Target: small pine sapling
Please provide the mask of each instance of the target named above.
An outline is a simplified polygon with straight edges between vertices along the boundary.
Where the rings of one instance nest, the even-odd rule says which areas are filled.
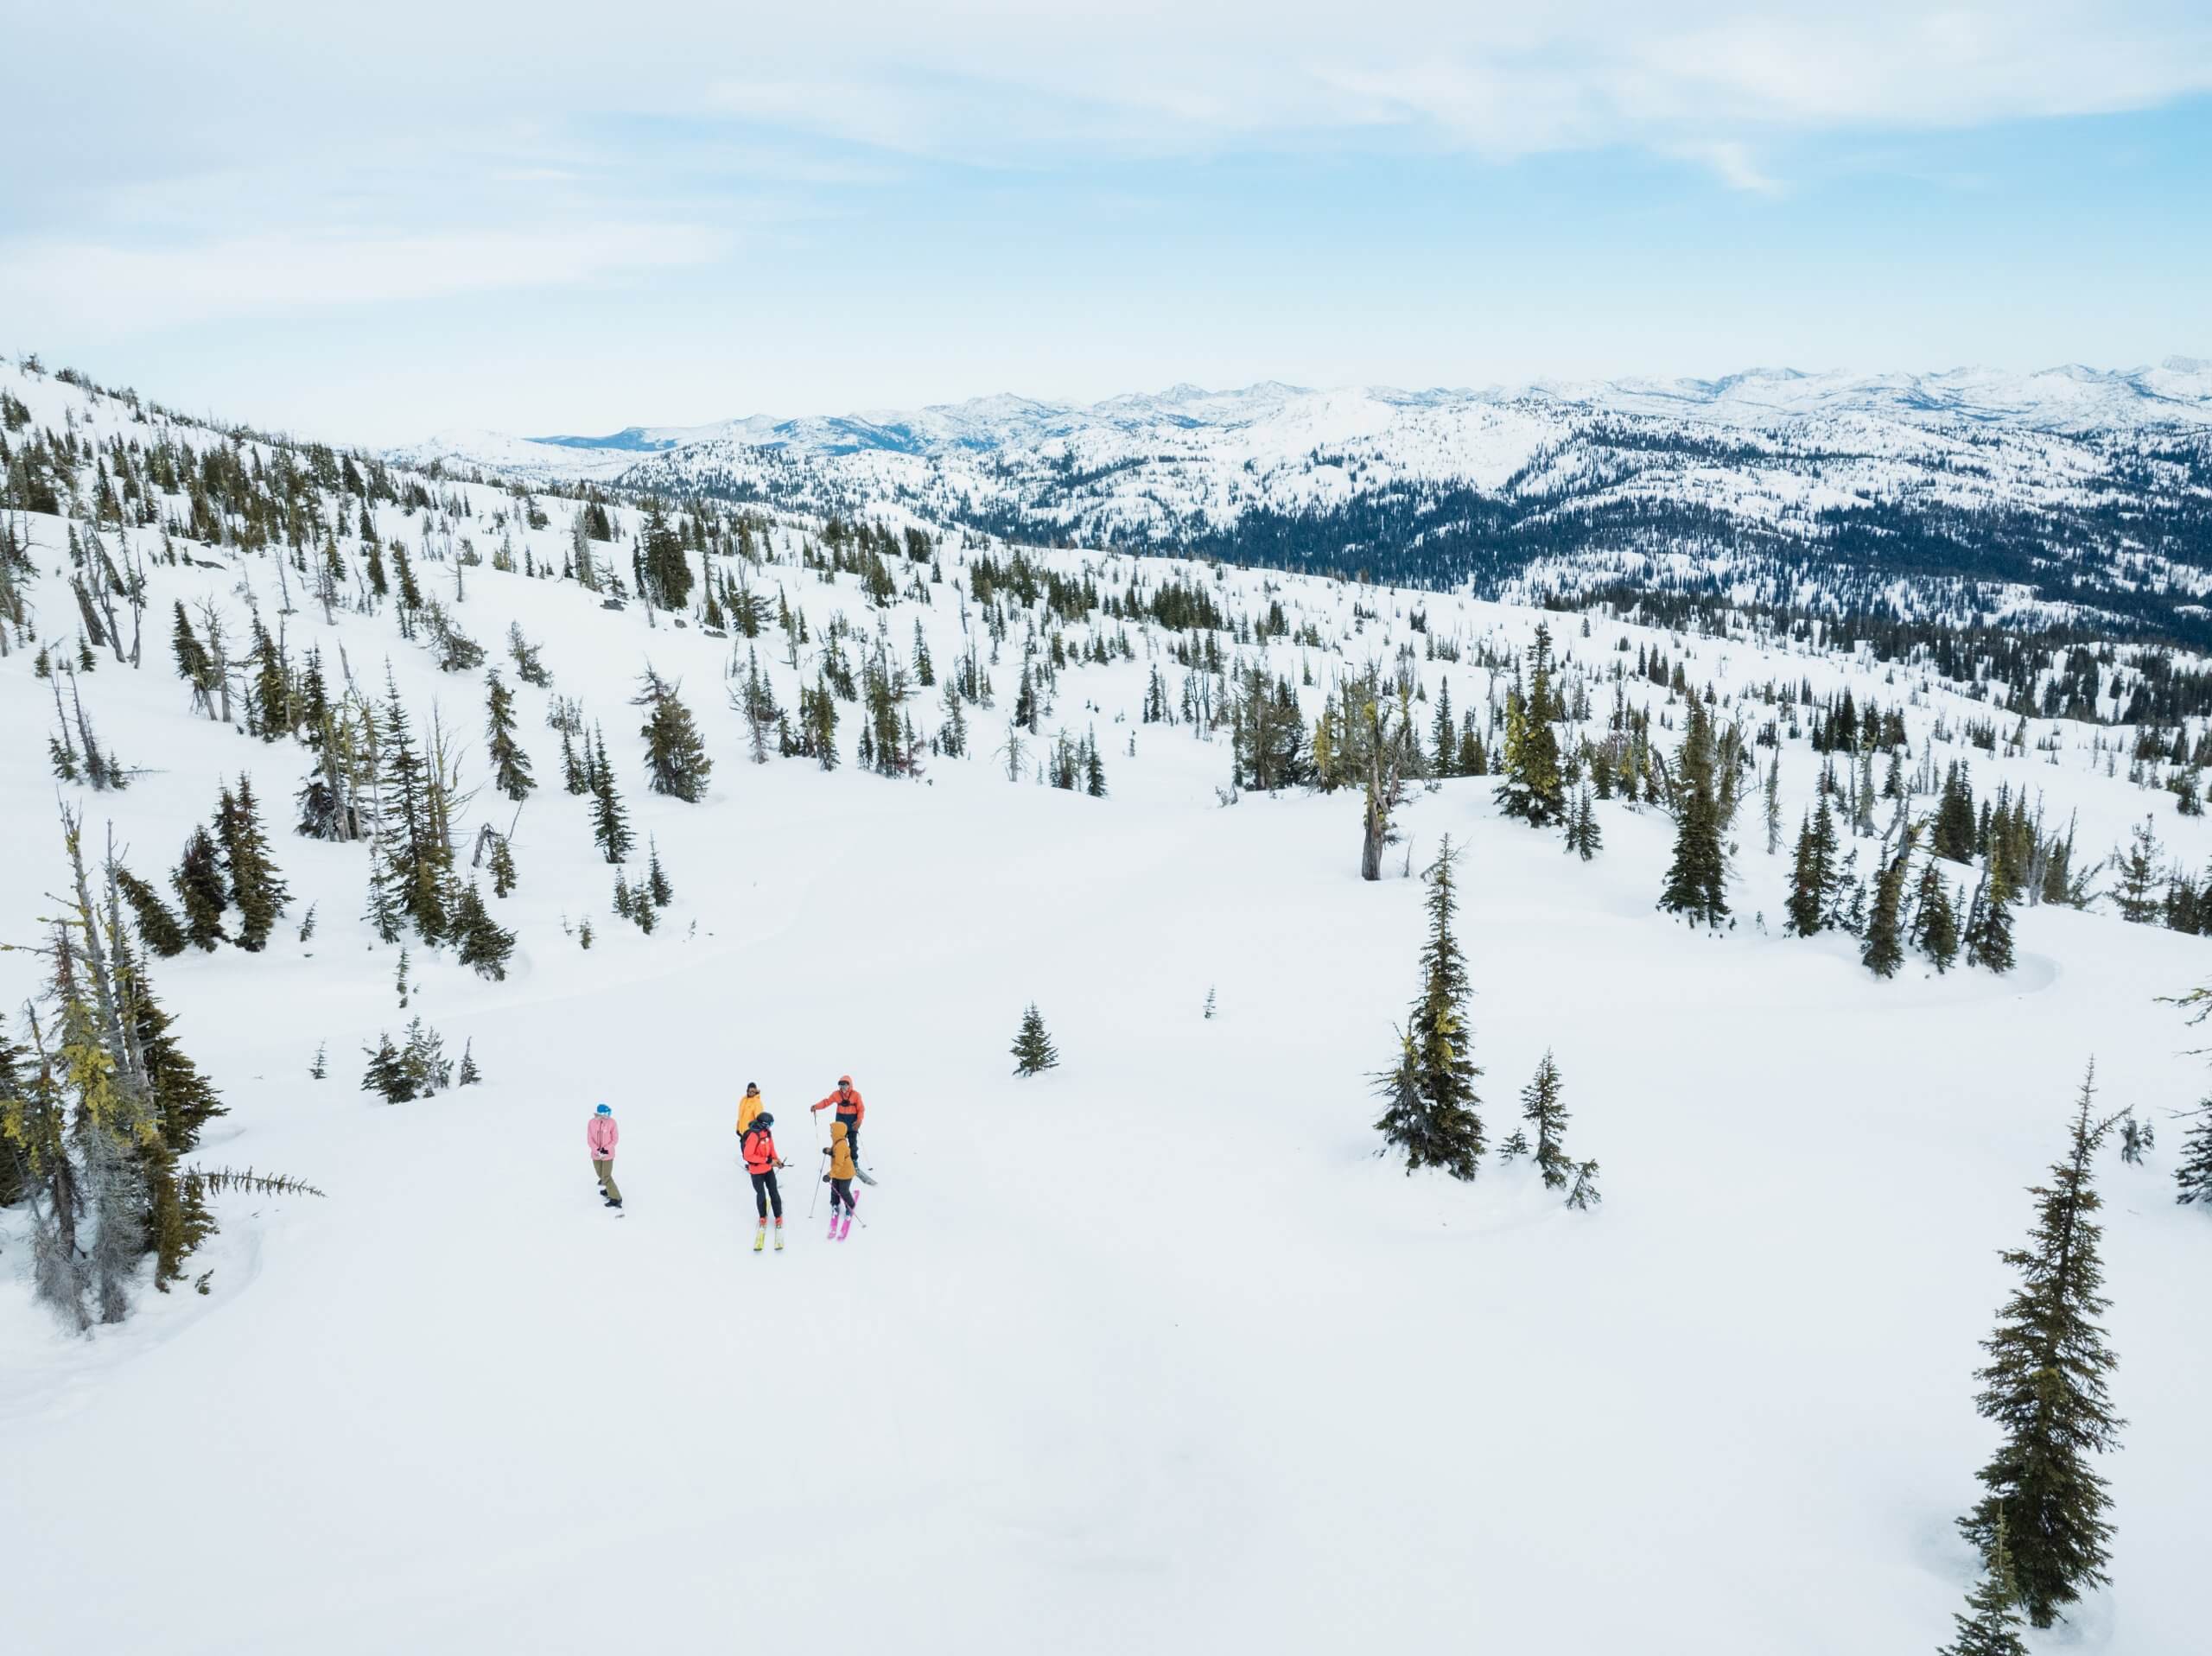
[[[1015,1061],[1014,1075],[1032,1077],[1058,1065],[1059,1061],[1057,1050],[1048,1033],[1038,1006],[1033,1002],[1026,1009],[1011,1050]]]
[[[1586,1210],[1597,1205],[1602,1199],[1597,1187],[1599,1164],[1594,1160],[1586,1160],[1576,1165],[1573,1185],[1566,1200],[1566,1206],[1573,1210]]]

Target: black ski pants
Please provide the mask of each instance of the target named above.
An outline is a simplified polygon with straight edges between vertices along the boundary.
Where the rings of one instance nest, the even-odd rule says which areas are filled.
[[[750,1174],[759,1215],[765,1220],[772,1210],[779,1221],[783,1215],[783,1204],[775,1171],[772,1169],[766,1171]]]
[[[850,1179],[833,1179],[830,1181],[832,1198],[833,1215],[842,1207],[847,1213],[852,1211],[855,1205]]]

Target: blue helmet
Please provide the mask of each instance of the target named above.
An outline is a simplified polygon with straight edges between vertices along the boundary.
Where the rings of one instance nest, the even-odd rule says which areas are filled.
[[[607,1115],[611,1114],[611,1107],[603,1101],[596,1105],[595,1114]]]

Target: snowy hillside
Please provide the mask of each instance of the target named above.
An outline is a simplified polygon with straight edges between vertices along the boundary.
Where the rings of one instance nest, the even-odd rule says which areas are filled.
[[[2080,621],[2097,631],[2154,628],[2212,643],[2202,601],[2212,581],[2212,367],[2177,357],[2156,368],[2116,372],[2072,367],[2021,376],[1977,370],[1866,378],[1768,370],[1707,380],[1555,384],[1478,390],[1310,390],[1271,383],[1218,393],[1186,386],[1080,407],[1003,396],[912,411],[797,419],[754,417],[693,428],[631,428],[612,437],[524,440],[457,432],[394,454],[401,462],[522,479],[596,478],[672,496],[768,503],[817,513],[893,499],[931,521],[1033,539],[1122,545],[1510,596],[1609,590],[1686,591],[1792,613],[1883,615],[1962,624],[1993,616]]]
[[[1155,407],[1109,415],[969,458],[951,416],[914,440],[798,457],[728,434],[489,481],[214,431],[13,364],[0,365],[1,942],[43,945],[71,879],[55,797],[159,896],[224,790],[250,777],[289,898],[263,951],[225,942],[144,963],[178,1042],[223,1096],[183,1165],[289,1174],[322,1195],[213,1194],[219,1227],[164,1292],[140,1266],[126,1318],[79,1332],[33,1293],[34,1199],[0,1209],[0,1523],[10,1649],[214,1652],[793,1648],[947,1651],[1923,1652],[1947,1638],[1980,1564],[1955,1528],[1996,1442],[1974,1376],[2083,1072],[2158,1133],[2140,1165],[2099,1156],[2114,1407],[2111,1577],[2030,1648],[2159,1656],[2196,1648],[2212,1215],[2173,1199],[2203,1043],[2171,1005],[2212,968],[2201,771],[2212,758],[2212,677],[2201,657],[2133,647],[1891,653],[1747,619],[1715,631],[1105,549],[1017,548],[941,509],[963,486],[1020,493],[1027,467],[1081,474],[1112,441],[1193,490],[1301,489],[1372,489],[1382,466],[1523,488],[1584,416],[1522,397],[1433,402],[1289,391],[1240,424],[1187,390],[1189,449]],[[1376,1088],[1420,986],[1424,866],[1455,844],[1488,1157],[1471,1183],[1381,1155]],[[1884,979],[1843,927],[1786,936],[1796,841],[1825,802],[1839,831],[1839,909],[1898,851],[1967,915],[2016,834],[2030,847],[2007,972],[1914,949]],[[442,777],[446,903],[469,887],[513,946],[495,980],[412,928],[381,938],[372,884],[396,850],[395,707]],[[1727,917],[1711,928],[1655,908],[1675,853],[1693,703],[1724,733]],[[1498,806],[1497,771],[1533,685],[1546,628],[1557,744],[1603,843],[1589,860]],[[2055,494],[2116,486],[2064,468],[2113,449],[2015,423],[1986,440],[1887,413],[1853,441],[1951,445],[1962,491],[2001,473]],[[1503,1147],[1547,1051],[1603,1202],[1580,1212]],[[849,1071],[868,1101],[859,1228],[830,1241],[810,1105]],[[1363,789],[1344,745],[1397,708],[1418,736],[1379,881],[1361,879]],[[764,1088],[785,1159],[789,1247],[761,1254],[733,1122],[747,1081]],[[364,1087],[368,1056],[419,1018],[484,1079],[393,1104]],[[690,715],[712,766],[690,801],[649,787],[648,669]],[[48,957],[0,954],[0,1037],[57,1038]],[[536,784],[519,803],[497,787],[486,674],[498,673]],[[601,1205],[583,1130],[599,1101],[620,1120],[620,1213]],[[329,779],[373,834],[350,841],[294,832]],[[1017,1079],[1007,1046],[1034,1002],[1061,1063]],[[2133,918],[2107,859],[2150,818]],[[711,489],[560,493],[556,477],[676,483]],[[613,796],[635,841],[617,863],[594,833]],[[1741,441],[1788,473],[1802,454],[1764,427]],[[673,895],[619,917],[657,857]],[[189,1505],[133,1546],[156,1488]]]

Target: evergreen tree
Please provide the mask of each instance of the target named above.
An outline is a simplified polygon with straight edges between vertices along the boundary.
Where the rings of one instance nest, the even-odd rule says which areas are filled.
[[[1946,972],[1956,958],[1959,944],[1956,920],[1946,883],[1934,858],[1925,866],[1917,892],[1910,941],[1934,963],[1939,974]]]
[[[602,734],[595,727],[591,757],[588,760],[594,799],[593,813],[594,837],[608,863],[621,864],[635,844],[606,753]]]
[[[1837,840],[1834,815],[1825,791],[1821,795],[1815,815],[1802,821],[1796,852],[1790,892],[1786,903],[1789,931],[1795,936],[1811,936],[1826,927],[1837,885],[1836,856]]]
[[[379,790],[383,822],[372,868],[382,878],[381,891],[372,896],[372,911],[395,918],[410,923],[426,942],[438,942],[447,936],[450,853],[437,828],[439,784],[425,755],[413,741],[410,724],[396,688],[389,680]]]
[[[461,1087],[480,1084],[482,1076],[480,1069],[473,1058],[473,1037],[466,1044],[455,1086]]]
[[[151,887],[118,863],[111,866],[112,877],[133,910],[141,936],[149,951],[157,958],[174,958],[187,948],[188,940],[177,917]]]
[[[1909,870],[1915,834],[1908,826],[1895,855],[1883,867],[1877,877],[1873,902],[1862,951],[1862,961],[1876,976],[1886,979],[1894,976],[1903,963],[1902,917],[1904,884]]]
[[[2138,1118],[2132,1108],[2123,1114],[2120,1121],[2121,1144],[2121,1158],[2124,1163],[2133,1165],[2141,1165],[2148,1152],[2155,1147],[2155,1123]]]
[[[1548,624],[1539,623],[1530,656],[1530,678],[1527,695],[1509,699],[1503,768],[1506,778],[1495,795],[1504,813],[1541,828],[1561,822],[1567,809],[1557,739],[1551,723],[1559,716],[1550,686],[1550,637]]]
[[[289,906],[289,890],[276,872],[248,776],[241,772],[235,794],[226,789],[219,804],[215,826],[225,863],[232,898],[241,914],[238,945],[251,953],[264,949],[276,923]]]
[[[649,839],[649,864],[645,891],[653,906],[665,908],[672,900],[672,887],[658,855],[657,842]]]
[[[530,643],[517,623],[511,623],[508,637],[509,651],[518,676],[525,683],[539,688],[550,688],[551,674],[542,663],[539,647]]]
[[[1530,1147],[1524,1130],[1516,1127],[1501,1145],[1499,1152],[1501,1163],[1509,1165],[1519,1158],[1530,1153]]]
[[[535,787],[530,760],[515,739],[516,721],[512,696],[496,671],[487,673],[489,753],[494,767],[493,785],[510,800],[521,803]]]
[[[2212,1212],[2212,1099],[2206,1099],[2191,1113],[2196,1120],[2183,1140],[2182,1159],[2175,1172],[2178,1190],[2177,1202],[2184,1205],[2201,1203]]]
[[[414,1081],[409,1072],[401,1051],[387,1033],[380,1035],[378,1046],[363,1049],[369,1060],[361,1084],[361,1090],[377,1093],[389,1104],[409,1101],[416,1097]]]
[[[1432,724],[1431,739],[1435,775],[1447,777],[1455,774],[1459,752],[1459,733],[1453,721],[1448,679],[1440,685]]]
[[[2162,902],[2158,888],[2161,879],[2160,858],[2163,849],[2156,836],[2153,819],[2147,816],[2132,833],[2130,847],[2114,858],[2120,881],[2114,896],[2123,921],[2140,924],[2152,923],[2161,917]]]
[[[1522,1116],[1535,1131],[1535,1158],[1548,1189],[1565,1186],[1570,1164],[1564,1154],[1561,1139],[1568,1116],[1560,1101],[1561,1079],[1552,1053],[1548,1050],[1532,1081],[1522,1090]]]
[[[1938,1653],[1936,1656],[2029,1656],[2018,1631],[2021,1621],[2018,1590],[2005,1531],[2005,1515],[2000,1508],[1997,1515],[1993,1539],[1985,1556],[1985,1575],[1967,1600],[1968,1615],[1954,1615],[1959,1630],[1955,1640]]]
[[[1993,845],[1984,880],[1972,906],[1963,940],[1968,964],[1981,965],[1999,974],[2011,971],[2015,962],[2010,910],[2012,886],[2005,868],[2002,845]]]
[[[1582,1211],[1597,1205],[1602,1199],[1597,1187],[1599,1164],[1594,1160],[1586,1160],[1576,1165],[1573,1184],[1565,1203],[1571,1209]]]
[[[1657,906],[1687,915],[1708,928],[1717,928],[1729,912],[1725,898],[1726,871],[1714,782],[1715,753],[1711,720],[1702,702],[1693,696],[1689,705],[1688,722],[1681,753],[1676,842],[1674,856]]]
[[[777,704],[769,680],[760,669],[756,648],[747,648],[747,669],[741,687],[730,691],[731,702],[743,718],[747,728],[750,757],[755,764],[766,764],[769,756],[769,742],[784,714]],[[949,702],[957,712],[959,698],[949,681],[946,693]],[[957,753],[957,748],[947,748],[948,752]]]
[[[483,905],[477,888],[473,883],[461,890],[453,907],[452,933],[459,946],[459,961],[487,980],[502,981],[516,942],[513,933],[498,925]]]
[[[171,881],[180,898],[186,939],[194,947],[211,952],[223,938],[221,918],[228,902],[228,890],[223,877],[217,847],[205,828],[199,828],[190,836]]]
[[[2116,1448],[2121,1423],[2110,1410],[2105,1377],[2116,1364],[2096,1319],[2106,1310],[2095,1214],[2101,1205],[2092,1180],[2092,1157],[2117,1118],[2093,1121],[2094,1063],[2078,1094],[2067,1157],[2052,1166],[2049,1183],[2031,1188],[2038,1216],[2028,1246],[2001,1255],[2021,1278],[1984,1347],[1991,1360],[1980,1371],[1977,1412],[2002,1427],[2005,1440],[1978,1476],[1989,1492],[1960,1527],[1985,1552],[1994,1549],[2000,1518],[2012,1547],[2020,1601],[2037,1628],[2049,1627],[2085,1588],[2103,1584],[2110,1533],[2105,1481],[2092,1469],[2087,1456]]]
[[[1582,861],[1591,861],[1602,847],[1602,829],[1595,815],[1591,790],[1586,786],[1579,791],[1567,827],[1565,848],[1571,854],[1578,854]]]
[[[1027,1007],[1011,1050],[1015,1061],[1014,1075],[1032,1077],[1058,1064],[1058,1056],[1035,1003]]]
[[[495,898],[504,898],[511,893],[518,880],[509,838],[503,834],[493,838],[488,861],[488,869]]]
[[[690,713],[675,694],[678,687],[660,679],[649,665],[640,681],[640,693],[631,704],[648,709],[640,733],[646,743],[651,790],[691,803],[701,799],[713,767],[705,746]]]
[[[1483,1072],[1471,1062],[1471,1032],[1466,1011],[1471,987],[1452,929],[1457,904],[1453,877],[1454,851],[1447,834],[1425,875],[1429,930],[1421,957],[1424,990],[1411,1009],[1396,1066],[1376,1079],[1387,1107],[1376,1125],[1387,1145],[1405,1152],[1408,1173],[1424,1166],[1439,1166],[1462,1181],[1475,1177],[1485,1145],[1474,1081]]]

